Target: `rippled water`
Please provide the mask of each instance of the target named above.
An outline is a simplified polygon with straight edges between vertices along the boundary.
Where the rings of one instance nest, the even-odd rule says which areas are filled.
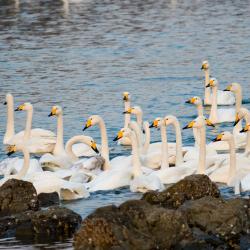
[[[99,114],[105,118],[112,152],[111,157],[123,153],[130,153],[127,149],[117,146],[111,140],[123,123],[121,92],[130,91],[133,104],[142,106],[144,113],[144,119],[151,120],[156,117],[171,114],[177,115],[183,125],[195,117],[195,108],[184,103],[187,98],[196,95],[203,96],[203,74],[200,70],[201,60],[208,59],[211,65],[211,74],[219,79],[221,90],[230,82],[242,83],[245,106],[250,108],[250,48],[249,44],[250,34],[250,22],[249,1],[218,1],[192,0],[188,1],[148,0],[141,1],[137,0],[109,0],[105,1],[89,0],[66,2],[54,0],[37,1],[21,0],[17,1],[0,0],[0,102],[3,102],[6,92],[13,92],[16,105],[29,101],[35,106],[33,126],[56,130],[56,120],[47,116],[52,105],[58,104],[64,107],[65,140],[76,134],[81,134],[84,121],[92,114]],[[140,197],[124,189],[116,191],[94,194],[88,199],[64,204],[84,216],[96,208],[103,205],[113,203],[117,204],[127,199]],[[45,245],[39,244],[32,247],[31,242],[15,239],[0,240],[0,248],[44,248],[50,247],[61,248],[71,248],[71,241],[52,243]],[[208,131],[207,139],[211,139],[220,131],[231,128],[231,124],[225,124]],[[6,112],[2,105],[0,115],[0,142],[4,133]],[[15,117],[17,131],[24,128],[25,113],[20,112]],[[184,131],[183,136],[184,144],[193,144],[192,131]],[[92,128],[85,132],[99,141],[100,135],[97,128]],[[153,141],[159,140],[160,136],[158,131],[153,131]],[[229,189],[223,188],[223,193],[228,196],[232,193]],[[0,159],[5,158],[4,151],[0,151]],[[174,138],[171,130],[170,139]]]

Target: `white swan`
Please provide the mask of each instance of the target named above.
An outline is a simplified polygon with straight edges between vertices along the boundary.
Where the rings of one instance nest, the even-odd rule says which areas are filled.
[[[23,168],[19,171],[17,175],[10,175],[0,180],[0,186],[9,179],[15,178],[20,179],[31,182],[34,186],[38,194],[40,193],[44,193],[57,192],[61,199],[66,200],[70,200],[82,198],[88,198],[89,194],[82,184],[66,181],[59,178],[53,173],[48,171],[40,172],[35,172],[28,174],[28,170],[30,165],[30,154],[26,146],[24,145],[19,146],[15,145],[8,146],[8,155],[15,153],[16,151],[20,151],[24,154]]]
[[[143,112],[141,108],[142,107],[136,106],[132,107],[129,107],[125,112],[124,110],[123,114],[134,114],[136,116],[136,120],[140,128],[142,128],[143,122]]]
[[[40,154],[48,152],[52,152],[54,148],[56,142],[56,138],[54,133],[48,130],[40,129],[35,129],[31,130],[32,124],[33,108],[32,104],[28,103],[24,103],[17,108],[16,111],[20,111],[24,110],[27,111],[27,115],[26,126],[25,131],[17,134],[12,137],[8,142],[8,144],[21,144],[25,143],[31,153],[38,153]],[[23,136],[19,136],[22,135],[22,133],[23,133]]]
[[[59,167],[64,168],[68,168],[72,165],[74,161],[79,161],[78,157],[85,155],[85,156],[89,156],[96,155],[96,151],[91,149],[91,147],[87,144],[89,143],[76,143],[81,141],[82,140],[72,139],[67,142],[69,143],[71,142],[70,148],[70,152],[66,152],[68,151],[64,149],[63,132],[63,111],[61,107],[59,106],[53,106],[49,115],[49,117],[52,116],[56,116],[57,118],[57,132],[56,143],[53,152],[51,153],[44,154],[40,159],[40,164],[47,168],[52,168],[51,171],[54,167],[57,168]],[[71,151],[72,151],[74,152],[72,154]],[[98,147],[100,148],[99,144]]]
[[[41,129],[31,129],[32,121],[33,108],[31,104],[27,103],[27,106],[23,105],[20,106],[20,111],[22,107],[24,109],[28,108],[27,109],[27,114],[26,127],[25,131],[22,131],[16,134],[15,132],[14,119],[14,102],[13,97],[9,92],[6,96],[6,100],[4,104],[7,105],[7,117],[6,130],[3,141],[3,144],[5,144],[23,143],[24,139],[26,141],[31,138],[42,138],[46,143],[47,138],[50,142],[55,140],[55,134],[50,131]],[[36,149],[35,149],[30,152],[36,151]]]
[[[207,105],[212,105],[212,97],[211,90],[208,88],[206,88],[207,84],[208,85],[210,78],[210,67],[208,61],[203,61],[202,63],[201,70],[204,70],[205,76],[205,86],[204,100],[204,104]],[[217,95],[217,104],[220,105],[232,105],[235,103],[235,99],[233,95],[230,93],[226,93],[220,90],[218,90]]]
[[[130,101],[131,101],[129,92],[123,92],[124,109],[124,113],[125,112],[130,108]],[[129,137],[122,137],[119,141],[118,139],[118,144],[123,145],[131,145],[131,141],[130,141]],[[125,113],[124,116],[124,128],[127,128],[130,121],[130,116],[132,116],[128,113]]]
[[[142,177],[140,172],[147,172],[147,173],[151,172],[142,167],[140,162],[139,155],[139,150],[138,145],[137,138],[134,132],[129,128],[122,128],[118,133],[114,141],[121,139],[124,135],[130,137],[132,145],[132,155],[126,158],[130,161],[127,163],[125,165],[123,159],[121,159],[120,164],[116,161],[117,165],[115,168],[114,166],[98,175],[92,182],[86,184],[86,186],[90,192],[101,190],[109,190],[125,186],[130,186],[131,191],[135,192],[139,191],[140,192],[144,192],[147,190],[160,189],[162,186],[157,177],[152,177],[149,180],[148,177]]]
[[[235,148],[234,137],[231,132],[226,131],[218,135],[215,139],[215,141],[227,141],[229,145],[230,151],[229,153],[230,159],[229,163],[227,162],[220,167],[213,171],[209,176],[211,180],[216,182],[225,183],[230,186],[233,186],[235,189],[235,193],[239,193],[241,181],[243,178],[243,181],[246,176],[246,175],[250,174],[250,159],[249,159],[245,157],[241,154],[236,155]],[[248,182],[248,187],[250,187],[249,183]]]
[[[109,151],[108,140],[106,128],[105,124],[103,120],[100,116],[96,115],[93,115],[89,117],[85,124],[85,126],[83,129],[83,131],[92,126],[97,125],[98,125],[101,133],[101,155],[105,160],[104,167],[104,171],[109,169],[110,168]]]
[[[185,177],[185,176],[193,174],[197,172],[200,174],[205,174],[205,169],[211,167],[214,163],[213,159],[206,159],[206,119],[202,116],[200,116],[194,120],[184,127],[184,129],[191,128],[195,128],[199,129],[200,134],[199,157],[198,159],[190,160],[179,165],[175,167],[169,167],[168,158],[168,151],[166,131],[166,126],[163,120],[160,125],[162,136],[162,165],[160,170],[154,172],[155,176],[156,174],[164,184],[169,184],[174,183]],[[180,150],[179,146],[177,150]]]
[[[218,82],[215,78],[211,78],[208,85],[205,87],[211,87],[213,95],[212,96],[212,102],[210,114],[209,116],[209,120],[214,124],[226,122],[232,122],[235,120],[235,116],[236,112],[234,108],[224,109],[218,109],[217,106],[217,97],[216,99],[218,87]]]

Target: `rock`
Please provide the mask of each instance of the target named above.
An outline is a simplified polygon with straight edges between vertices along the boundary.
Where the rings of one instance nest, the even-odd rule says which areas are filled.
[[[27,222],[19,224],[16,229],[16,233],[18,236],[27,234],[40,235],[40,236],[45,235],[49,236],[51,235],[70,236],[78,229],[81,222],[82,221],[81,216],[69,209],[62,207],[55,206],[50,208],[47,210],[43,210],[35,212],[30,214],[30,220]]]
[[[29,210],[37,211],[39,208],[39,204],[36,191],[32,183],[20,180],[15,179],[11,179],[6,182],[0,187],[0,216],[4,216],[22,212]]]
[[[189,239],[191,237],[191,232],[185,220],[185,219],[179,211],[170,210],[159,207],[153,206],[144,201],[130,201],[123,203],[120,207],[110,206],[98,209],[83,221],[81,229],[77,232],[74,238],[74,245],[75,249],[84,249],[88,250],[93,249],[132,249],[136,250],[163,249],[169,249],[177,244],[181,239]]]
[[[204,240],[208,243],[216,246],[221,244],[223,245],[227,244],[228,248],[232,248],[236,249],[239,246],[241,234],[247,233],[249,227],[248,216],[248,201],[241,199],[234,199],[226,201],[220,198],[216,198],[207,196],[202,198],[198,200],[190,201],[185,202],[178,210],[186,216],[188,225],[192,228],[193,232],[198,230],[202,232],[196,234],[196,238],[198,238],[202,235],[203,240]]]
[[[38,195],[39,205],[42,207],[46,207],[56,205],[58,205],[60,202],[59,196],[57,192],[52,192],[54,193],[41,193]]]
[[[186,201],[189,200],[194,200],[199,199],[205,196],[220,197],[220,193],[218,188],[217,188],[216,184],[211,181],[208,176],[204,175],[191,175],[173,185],[162,192],[151,191],[143,195],[142,199],[150,203],[150,204],[159,205],[163,206],[163,207],[176,209]]]

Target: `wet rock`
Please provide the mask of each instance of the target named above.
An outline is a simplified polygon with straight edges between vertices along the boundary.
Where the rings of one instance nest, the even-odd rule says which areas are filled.
[[[110,206],[98,209],[83,221],[81,229],[77,232],[74,238],[74,245],[76,249],[133,249],[137,250],[162,249],[169,249],[176,245],[180,240],[192,237],[191,232],[182,214],[178,211],[170,210],[160,207],[152,206],[144,201],[129,201],[122,204],[120,207]]]
[[[39,236],[45,235],[49,236],[50,235],[71,236],[78,228],[82,220],[80,215],[66,208],[62,207],[54,206],[56,207],[51,207],[47,210],[42,210],[34,213],[30,213],[29,217],[29,221],[25,221],[25,223],[20,223],[16,229],[16,233],[18,236],[30,234],[31,235],[41,235]]]
[[[39,209],[39,204],[36,191],[32,183],[20,180],[15,179],[11,179],[6,182],[0,187],[0,216],[4,216],[22,212],[24,211],[31,210],[35,211]]]
[[[55,205],[58,205],[60,201],[59,196],[57,192],[52,192],[54,193],[41,193],[38,195],[39,205],[42,207],[47,207]]]
[[[162,192],[157,192],[155,191],[149,192],[143,195],[142,199],[152,204],[156,205],[160,205],[164,207],[176,209],[186,201],[189,200],[194,200],[199,199],[205,196],[220,197],[220,193],[218,188],[217,188],[216,184],[211,181],[208,176],[204,175],[191,175],[173,185]]]
[[[178,210],[186,216],[188,225],[192,228],[193,232],[196,232],[196,238],[201,238],[210,244],[214,246],[225,245],[229,248],[233,248],[235,249],[239,248],[240,240],[241,235],[247,232],[249,227],[248,216],[248,201],[241,199],[234,199],[226,201],[220,198],[216,198],[207,196],[202,198],[198,200],[190,201],[185,202]]]

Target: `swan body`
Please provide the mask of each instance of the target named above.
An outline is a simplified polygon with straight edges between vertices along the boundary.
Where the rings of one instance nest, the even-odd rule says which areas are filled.
[[[43,192],[44,193],[57,192],[61,199],[68,200],[74,199],[85,198],[89,196],[89,194],[82,184],[66,181],[59,178],[53,173],[48,171],[28,173],[30,165],[30,154],[26,146],[24,145],[19,146],[15,145],[11,145],[8,149],[8,153],[9,155],[18,151],[22,151],[24,156],[23,165],[20,171],[15,175],[10,175],[4,178],[0,182],[0,186],[7,180],[13,178],[20,179],[31,182],[34,186],[38,194]]]
[[[224,109],[217,109],[217,105],[218,105],[216,96],[217,96],[218,83],[217,79],[213,78],[211,78],[208,85],[205,87],[209,87],[212,88],[212,92],[213,92],[211,109],[209,119],[213,124],[221,123],[226,122],[233,122],[235,119],[236,111],[234,108]]]
[[[212,105],[212,97],[213,95],[208,87],[207,89],[206,86],[208,85],[210,78],[210,67],[208,61],[204,61],[203,60],[201,69],[204,70],[205,76],[205,87],[204,100],[204,104],[207,105]],[[235,103],[235,99],[232,93],[226,92],[219,90],[217,92],[217,104],[220,105],[232,105]]]

